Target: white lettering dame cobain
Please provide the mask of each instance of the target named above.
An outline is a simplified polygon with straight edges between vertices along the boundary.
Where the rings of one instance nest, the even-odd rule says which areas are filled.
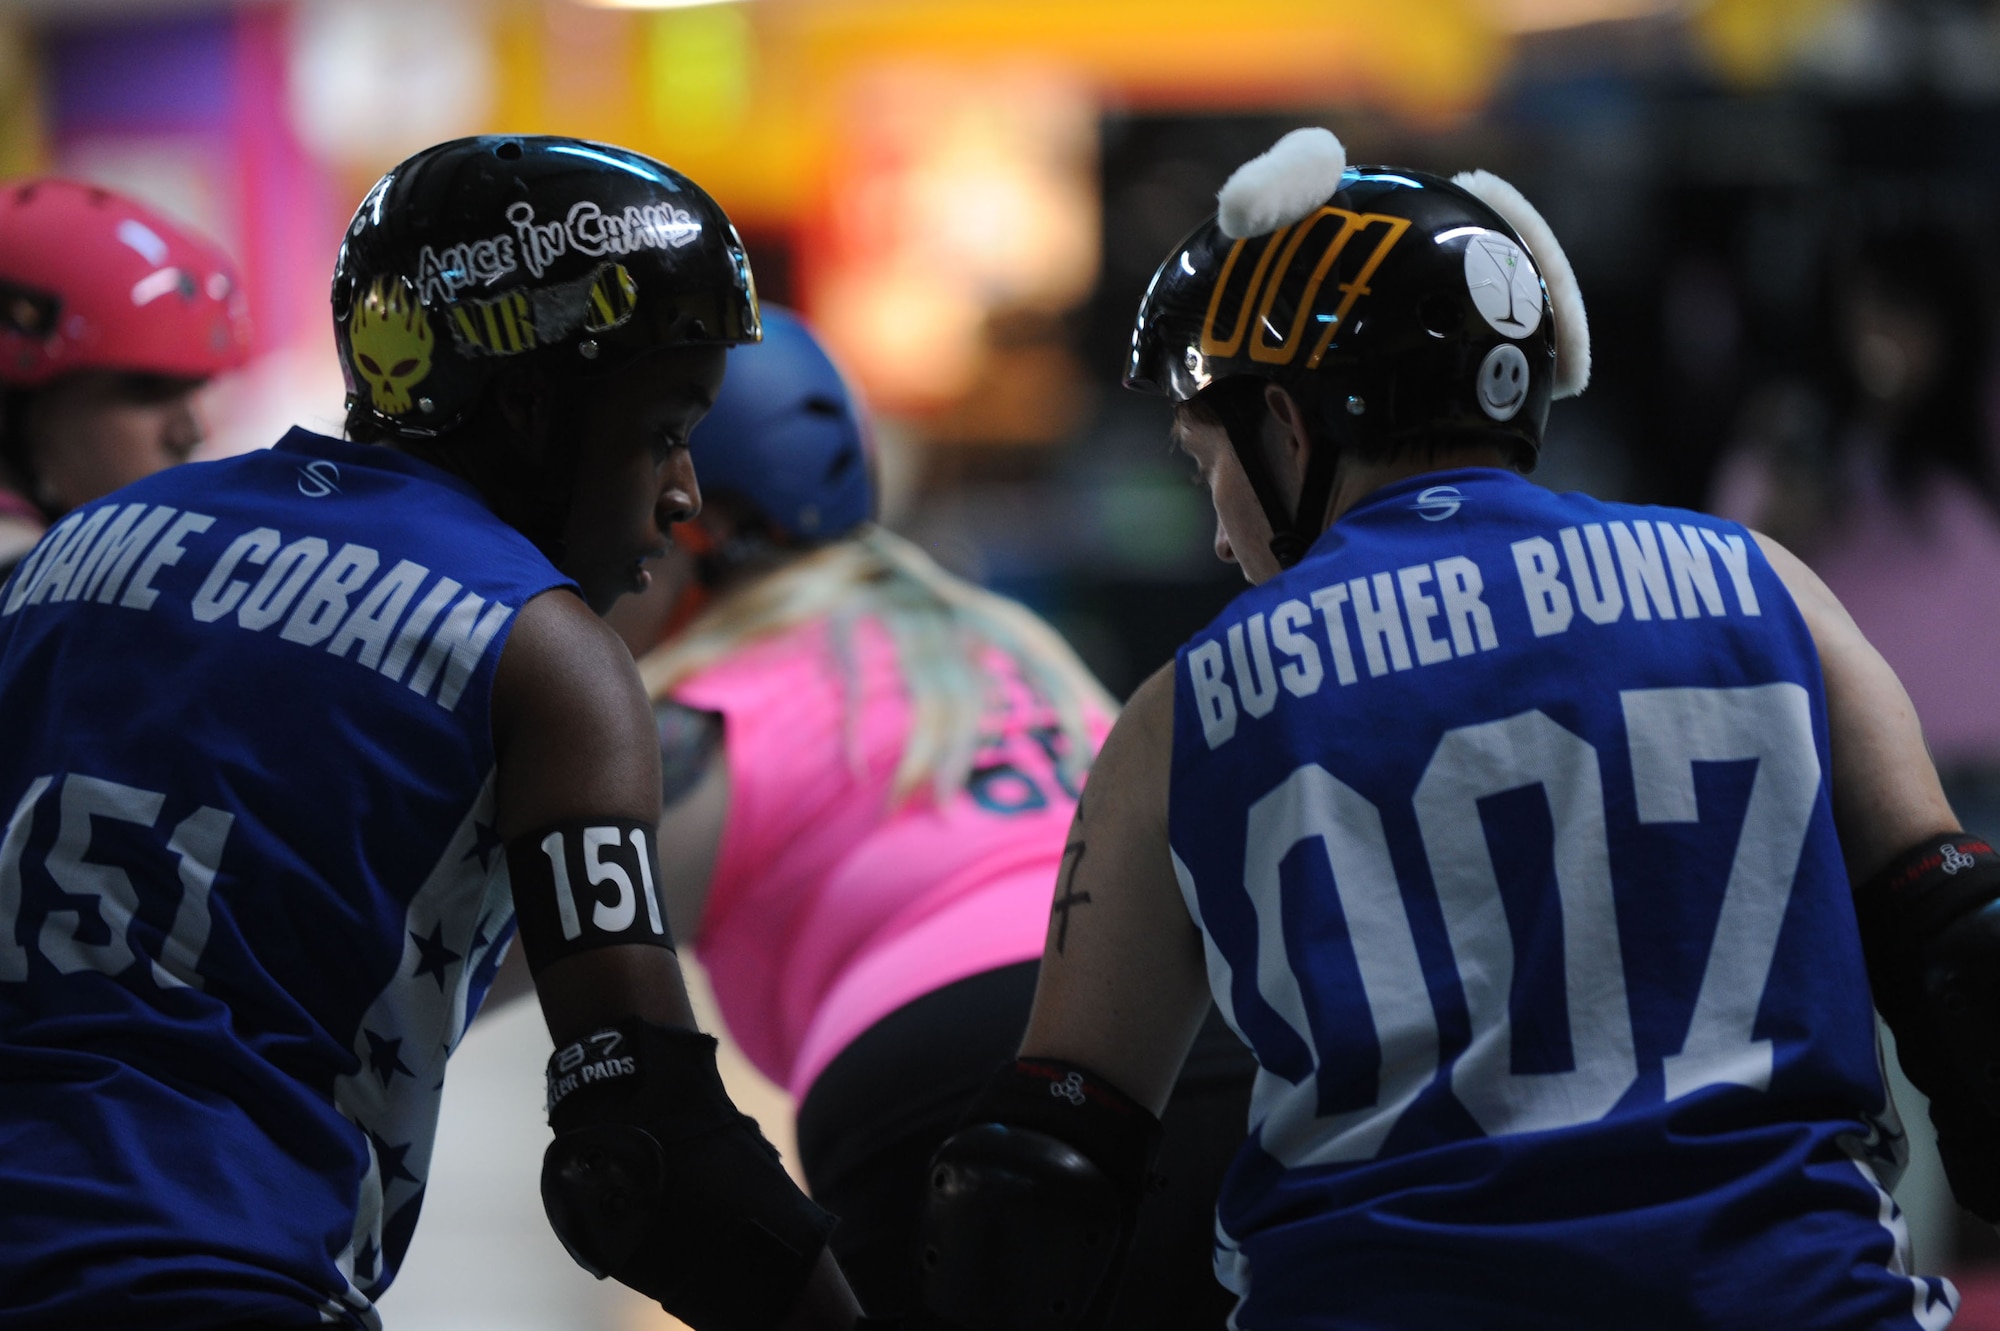
[[[405,558],[379,574],[380,552],[349,541],[336,547],[317,535],[286,538],[276,529],[260,526],[234,538],[212,565],[188,606],[194,620],[208,625],[230,619],[240,629],[258,633],[276,627],[280,638],[303,647],[320,649],[407,686],[449,712],[456,706],[481,659],[515,610],[465,590],[460,583]],[[151,612],[162,596],[151,581],[188,554],[184,541],[214,526],[209,515],[137,503],[106,506],[69,516],[46,536],[9,583],[0,618],[36,606],[86,600]]]

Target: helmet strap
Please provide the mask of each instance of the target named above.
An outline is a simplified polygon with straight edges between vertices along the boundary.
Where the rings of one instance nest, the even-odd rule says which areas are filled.
[[[669,531],[669,538],[675,546],[691,557],[694,576],[690,584],[691,589],[699,589],[704,598],[711,596],[726,578],[728,571],[725,549],[709,529],[696,520],[675,524]]]
[[[525,535],[556,567],[562,568],[567,556],[567,533],[574,505],[581,462],[578,452],[551,424],[548,435],[540,441],[538,454],[516,453],[504,463],[507,478],[499,483],[509,488],[509,510],[501,515]],[[567,387],[552,377],[545,384],[546,392],[561,395]],[[560,401],[549,406],[552,417],[562,414]],[[495,389],[489,386],[489,405]]]
[[[568,556],[566,535],[575,498],[578,460],[574,454],[564,451],[549,460],[541,470],[541,481],[547,501],[540,508],[548,525],[536,524],[540,530],[528,533],[532,540],[559,569]]]
[[[766,559],[776,547],[775,543],[755,537],[737,537],[726,542],[718,541],[709,528],[694,520],[674,524],[668,535],[674,546],[691,558],[694,575],[679,594],[660,631],[659,641],[666,641],[683,632],[725,593],[725,585],[734,573],[760,554]]]
[[[685,552],[694,557],[695,582],[712,593],[719,591],[739,574],[749,570],[773,566],[784,558],[790,548],[760,515],[755,515],[726,539],[718,539],[709,528],[696,521],[681,522],[672,528],[670,539]]]
[[[1291,530],[1297,554],[1284,565],[1288,567],[1299,560],[1326,529],[1326,514],[1333,492],[1341,450],[1324,436],[1314,441],[1302,483],[1298,506]],[[1274,554],[1279,553],[1274,540]]]
[[[33,390],[15,387],[0,388],[0,465],[5,467],[5,480],[11,481],[23,498],[41,512],[46,521],[52,523],[63,515],[52,510],[42,499],[40,479],[34,466],[28,436],[28,419]]]
[[[490,456],[474,453],[443,465],[473,483],[497,517],[522,535],[559,570],[567,558],[566,530],[575,489],[574,458],[555,458],[534,462],[518,460],[497,461]],[[443,461],[436,453],[419,446],[400,445],[414,455],[437,464]]]
[[[1270,549],[1283,568],[1293,567],[1304,554],[1306,543],[1300,541],[1294,514],[1288,508],[1261,448],[1260,431],[1254,427],[1242,429],[1232,422],[1226,429],[1236,456],[1264,512],[1271,530]]]
[[[1271,528],[1270,549],[1282,568],[1291,568],[1299,562],[1324,530],[1324,516],[1331,493],[1339,454],[1337,447],[1316,440],[1305,471],[1296,510],[1288,506],[1262,446],[1263,417],[1268,413],[1261,380],[1238,380],[1230,382],[1255,385],[1255,396],[1244,390],[1216,394],[1210,403],[1223,424],[1231,445]]]

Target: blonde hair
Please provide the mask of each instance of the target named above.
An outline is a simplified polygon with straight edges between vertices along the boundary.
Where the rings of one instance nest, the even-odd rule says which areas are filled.
[[[873,523],[856,533],[725,592],[679,635],[644,656],[639,666],[650,696],[656,697],[745,647],[814,620],[827,619],[847,687],[850,740],[858,709],[859,680],[852,648],[855,625],[867,618],[879,623],[893,643],[914,718],[892,783],[898,801],[929,782],[941,803],[965,786],[979,747],[982,718],[998,693],[984,657],[993,649],[1008,657],[1024,681],[1053,711],[1065,741],[1062,762],[1066,775],[1080,775],[1095,750],[1087,713],[1114,714],[1117,705],[1059,634],[1025,607],[945,571],[918,546]]]

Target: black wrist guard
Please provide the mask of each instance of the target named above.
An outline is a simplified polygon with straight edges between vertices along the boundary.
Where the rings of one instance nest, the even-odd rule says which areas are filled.
[[[922,1229],[921,1293],[911,1323],[925,1331],[1012,1331],[1016,1328],[1082,1328],[1100,1325],[1113,1298],[1161,1136],[1158,1118],[1086,1070],[1057,1060],[1020,1059],[994,1077],[966,1115],[970,1122],[945,1142],[933,1159],[930,1192]]]
[[[782,1322],[804,1289],[835,1222],[801,1193],[754,1122],[733,1107],[717,1073],[714,1038],[632,1019],[555,1052],[548,1067],[550,1122],[557,1135],[545,1156],[540,1189],[551,1225],[574,1260],[600,1279],[609,1276],[648,1296],[698,1331],[763,1331]]]
[[[577,953],[624,943],[673,947],[656,890],[657,836],[655,823],[624,819],[598,819],[563,823],[508,841],[506,855],[522,942],[531,973],[539,974],[548,964]]]
[[[1896,1038],[1900,1062],[1913,1084],[1928,1097],[1947,1174],[1960,1204],[1990,1222],[2000,1221],[2000,854],[1980,838],[1953,831],[1926,838],[1861,887],[1855,899],[1875,1002]]]

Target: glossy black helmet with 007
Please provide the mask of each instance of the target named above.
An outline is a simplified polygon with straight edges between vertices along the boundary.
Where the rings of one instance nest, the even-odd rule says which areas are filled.
[[[1349,167],[1339,141],[1325,130],[1301,130],[1237,171],[1220,193],[1218,214],[1194,229],[1160,266],[1140,303],[1124,382],[1130,388],[1213,405],[1272,524],[1274,554],[1289,567],[1319,536],[1339,454],[1381,459],[1408,445],[1497,442],[1523,471],[1535,465],[1551,399],[1579,393],[1588,377],[1589,347],[1582,305],[1569,264],[1546,223],[1513,187],[1483,171],[1444,178],[1398,167]],[[1311,421],[1316,447],[1296,506],[1286,503],[1257,446],[1266,383],[1285,387]]]
[[[658,348],[755,342],[761,334],[756,292],[742,242],[722,209],[693,181],[662,163],[619,147],[554,136],[488,136],[449,141],[417,153],[385,174],[363,199],[343,240],[332,287],[335,335],[348,388],[351,413],[383,432],[410,438],[434,437],[459,425],[493,379],[533,357],[568,375],[602,373]]]

